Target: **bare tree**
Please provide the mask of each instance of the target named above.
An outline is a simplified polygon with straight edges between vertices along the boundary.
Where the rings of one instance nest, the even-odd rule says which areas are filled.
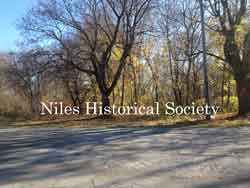
[[[25,52],[18,54],[12,54],[10,59],[11,59],[10,65],[6,72],[8,84],[13,88],[20,94],[24,96],[29,99],[31,109],[31,113],[36,116],[38,116],[40,111],[39,105],[40,107],[41,92],[43,72],[45,71],[48,64],[50,58],[47,53],[39,50],[30,50],[32,51]]]
[[[197,2],[190,0],[182,0],[178,1],[170,0],[163,0],[160,9],[160,27],[160,31],[162,35],[162,39],[165,43],[164,45],[166,56],[168,63],[168,70],[170,77],[173,96],[174,96],[176,103],[181,104],[188,104],[198,98],[199,88],[198,84],[199,74],[199,59],[200,43],[201,33],[199,17],[199,5]]]
[[[103,107],[110,105],[109,96],[115,88],[125,66],[126,60],[134,46],[146,32],[145,23],[145,19],[152,7],[152,0],[72,0],[43,0],[26,15],[23,19],[21,26],[29,36],[33,36],[36,42],[42,42],[42,43],[54,41],[63,47],[65,54],[60,58],[72,65],[77,69],[90,75],[95,77],[99,89],[102,97]],[[65,39],[76,37],[81,45],[74,51],[65,43]],[[111,63],[116,64],[116,70],[113,71],[112,76],[108,75],[108,70]],[[111,58],[116,55],[115,61]]]

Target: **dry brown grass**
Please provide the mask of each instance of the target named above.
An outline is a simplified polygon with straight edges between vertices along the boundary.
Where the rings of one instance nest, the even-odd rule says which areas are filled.
[[[216,119],[209,121],[204,120],[204,117],[176,116],[131,116],[115,116],[107,118],[99,117],[74,116],[68,117],[44,117],[36,119],[23,121],[12,120],[5,118],[0,118],[1,125],[9,127],[67,127],[72,128],[76,127],[89,128],[100,128],[123,127],[184,127],[188,126],[201,127],[209,127],[213,128],[220,127],[233,127],[250,126],[250,118],[232,118],[236,115],[232,113],[230,114],[221,114],[216,116]]]

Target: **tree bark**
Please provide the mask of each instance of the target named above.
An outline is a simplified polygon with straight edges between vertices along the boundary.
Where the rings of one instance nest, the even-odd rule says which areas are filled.
[[[229,112],[230,108],[230,103],[231,91],[231,87],[230,80],[228,81],[227,90],[227,109]]]
[[[155,89],[155,102],[159,102],[159,90],[158,92],[159,88],[158,90],[158,84],[156,82]]]
[[[238,114],[239,116],[243,116],[249,113],[250,113],[250,81],[249,74],[250,70],[249,68],[248,47],[248,43],[250,40],[246,35],[246,41],[244,44],[245,49],[244,47],[243,57],[241,58],[240,54],[240,50],[236,43],[235,37],[235,33],[233,31],[226,33],[225,38],[226,36],[226,40],[224,46],[224,51],[226,59],[230,66],[232,67],[234,75],[234,79],[236,80],[237,93],[238,99]]]
[[[221,89],[221,104],[223,108],[224,106],[224,97],[225,93],[224,89],[225,83],[225,70],[226,68],[224,63],[223,68],[222,76]]]
[[[122,76],[122,80],[121,93],[121,97],[120,106],[123,106],[124,105],[125,91],[125,76],[126,72],[125,71],[125,66],[124,68],[123,75]]]
[[[250,80],[246,79],[240,79],[236,80],[237,87],[238,101],[239,115],[245,115],[249,113],[250,111],[250,85],[249,87]]]
[[[102,107],[103,115],[105,116],[109,116],[112,114],[105,114],[104,111],[105,113],[105,108],[110,106],[110,100],[108,94],[104,92],[102,92],[101,95],[102,103]]]

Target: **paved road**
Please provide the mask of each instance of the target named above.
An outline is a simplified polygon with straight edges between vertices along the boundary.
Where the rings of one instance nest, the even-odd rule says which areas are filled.
[[[250,188],[250,128],[226,129],[185,128],[173,129],[150,129],[129,129],[125,128],[109,129],[85,129],[53,128],[37,128],[33,129],[0,129],[0,188],[121,188],[240,188]]]

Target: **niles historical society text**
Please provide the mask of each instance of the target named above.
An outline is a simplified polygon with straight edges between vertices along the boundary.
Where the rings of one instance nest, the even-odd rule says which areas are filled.
[[[159,102],[155,102],[152,106],[139,105],[136,103],[132,106],[120,106],[114,105],[102,107],[102,103],[94,102],[85,102],[84,107],[80,108],[79,106],[67,106],[62,103],[64,102],[48,102],[50,103],[41,102],[41,115],[78,115],[82,114],[91,115],[120,115],[118,116],[125,115],[159,115],[163,114],[168,115],[207,115],[211,114],[215,115],[220,109],[218,106],[198,105],[194,103],[190,105],[183,106],[177,105],[173,102],[168,102],[164,104],[160,104]]]

